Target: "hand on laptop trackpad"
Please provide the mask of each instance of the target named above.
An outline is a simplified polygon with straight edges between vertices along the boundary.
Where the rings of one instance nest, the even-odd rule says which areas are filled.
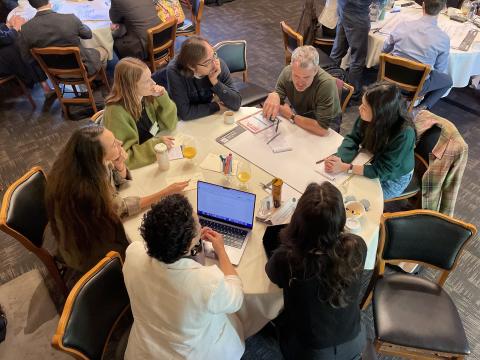
[[[203,241],[203,247],[205,255],[206,256],[210,258],[217,259],[219,259],[218,258],[214,250],[211,242],[207,241]]]

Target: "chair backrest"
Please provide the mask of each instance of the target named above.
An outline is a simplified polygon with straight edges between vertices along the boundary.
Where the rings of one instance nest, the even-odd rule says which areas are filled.
[[[354,87],[351,85],[339,79],[335,78],[339,95],[339,98],[341,103],[341,107],[342,113],[345,112],[347,106],[354,91]]]
[[[88,359],[101,359],[110,338],[111,334],[117,323],[130,309],[130,302],[124,282],[122,270],[122,261],[119,254],[112,251],[78,281],[68,296],[54,336],[51,344],[56,348],[77,357]]]
[[[19,240],[29,251],[34,251],[41,247],[43,243],[43,235],[48,221],[48,217],[44,200],[46,184],[46,178],[43,170],[39,167],[34,167],[24,175],[9,186],[3,198],[2,205],[0,212],[0,229]]]
[[[31,49],[31,53],[42,69],[51,79],[54,78],[58,82],[62,82],[62,78],[86,78],[88,77],[86,68],[81,58],[79,47],[47,47],[45,48],[35,48]]]
[[[168,63],[169,60],[173,59],[177,25],[177,19],[175,18],[147,30],[148,46],[149,62],[151,66],[151,70],[154,72],[160,65]]]
[[[381,233],[378,252],[378,259],[380,266],[380,274],[383,273],[385,263],[413,262],[418,263],[443,271],[438,282],[442,286],[450,272],[455,268],[462,250],[469,240],[474,237],[477,231],[474,225],[466,223],[435,211],[427,210],[413,210],[403,212],[383,214],[381,220]]]
[[[195,32],[197,35],[200,34],[200,25],[203,13],[204,4],[204,0],[191,0],[192,10],[192,21],[195,25]]]
[[[417,144],[415,148],[415,152],[421,159],[426,167],[428,168],[429,164],[429,156],[432,152],[438,141],[441,133],[441,128],[435,125],[423,133]]]
[[[92,114],[91,121],[94,123],[98,125],[103,125],[104,109],[97,111],[93,116]]]
[[[303,45],[303,36],[296,32],[289,26],[287,25],[285,21],[280,22],[283,35],[286,65],[287,63],[287,66],[290,62],[292,52],[298,47]]]
[[[245,40],[237,40],[235,41],[223,41],[216,44],[214,48],[218,55],[226,64],[229,69],[230,73],[235,73],[240,72],[245,75],[247,70],[246,49],[247,44]],[[244,81],[246,81],[246,76],[244,76]]]
[[[431,69],[430,65],[424,64],[410,60],[404,58],[382,53],[380,56],[379,80],[385,80],[394,83],[398,86],[405,92],[409,94],[408,98],[413,101],[410,105],[409,110],[413,109],[414,101],[418,96]]]

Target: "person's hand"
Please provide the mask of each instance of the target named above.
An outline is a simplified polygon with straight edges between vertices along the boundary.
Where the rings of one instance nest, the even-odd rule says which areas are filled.
[[[166,195],[170,195],[180,193],[188,186],[190,180],[188,180],[186,181],[173,183],[166,187],[165,190]]]
[[[224,240],[223,235],[207,227],[205,227],[201,229],[201,237],[203,240],[211,242],[212,246],[214,250],[217,255],[223,251],[225,251],[224,244]]]
[[[110,24],[110,27],[111,31],[115,31],[119,29],[120,25],[115,23],[111,23],[113,24]]]
[[[334,155],[331,156],[324,160],[325,171],[328,173],[337,173],[345,171],[349,166],[349,165],[342,162],[340,158]]]
[[[13,15],[6,24],[9,28],[13,28],[17,31],[20,31],[21,27],[26,21],[27,20],[17,15]]]
[[[263,114],[264,118],[269,119],[273,119],[278,115],[280,108],[280,99],[279,95],[275,92],[271,92],[268,96],[263,106]]]
[[[118,140],[117,141],[117,145],[119,148],[119,156],[114,160],[112,162],[116,169],[121,170],[123,170],[125,165],[125,162],[128,157],[128,155],[122,146],[122,142]]]
[[[160,138],[161,142],[162,142],[166,145],[168,150],[172,148],[175,144],[175,138],[171,136],[161,136]]]
[[[208,75],[210,81],[213,87],[214,86],[218,83],[218,77],[221,72],[221,68],[219,59],[215,59],[213,62],[213,66],[209,74]]]
[[[151,90],[151,96],[161,96],[165,94],[165,88],[162,86],[158,85],[154,83],[153,83],[151,87],[150,92]],[[151,81],[153,82],[153,80]]]
[[[217,111],[221,114],[223,114],[225,111],[230,110],[222,103],[224,102],[220,102],[220,101],[216,103],[219,105],[219,111]]]
[[[293,110],[291,108],[288,104],[283,104],[285,105],[281,105],[279,108],[280,115],[287,119],[289,119],[291,118],[293,114]]]

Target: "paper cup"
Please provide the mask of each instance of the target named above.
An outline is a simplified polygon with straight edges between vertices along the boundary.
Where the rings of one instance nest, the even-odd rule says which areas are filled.
[[[229,125],[234,124],[235,120],[234,113],[233,111],[226,111],[223,113],[224,123]]]

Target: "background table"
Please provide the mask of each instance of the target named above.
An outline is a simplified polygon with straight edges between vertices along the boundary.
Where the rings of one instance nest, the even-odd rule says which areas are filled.
[[[176,130],[176,134],[186,134],[194,136],[197,140],[197,155],[195,159],[197,166],[191,166],[188,159],[174,160],[170,162],[170,169],[165,172],[159,171],[157,163],[132,171],[133,180],[121,188],[121,196],[136,195],[144,196],[163,189],[167,184],[168,178],[182,174],[202,173],[205,181],[225,185],[225,180],[223,174],[201,169],[198,165],[209,153],[226,154],[231,151],[214,141],[216,138],[232,128],[232,125],[224,125],[222,115],[214,115],[193,121],[179,123]],[[245,295],[245,302],[238,314],[244,326],[246,336],[250,336],[258,331],[271,319],[275,318],[283,306],[283,298],[282,291],[275,285],[271,283],[265,273],[265,266],[267,259],[263,248],[262,239],[266,225],[255,220],[252,236],[248,243],[244,254],[237,268],[238,275],[242,278]],[[378,239],[379,220],[383,210],[383,196],[379,181],[359,176],[354,176],[342,188],[346,195],[355,195],[358,199],[367,198],[372,205],[364,220],[360,235],[365,239],[368,247],[367,259],[365,269],[373,269]],[[252,164],[252,177],[249,183],[249,191],[257,194],[256,205],[257,211],[261,200],[268,195],[260,186],[260,182],[265,183],[269,182],[274,174],[269,174]],[[130,241],[142,241],[139,230],[142,214],[128,218],[124,222],[125,230]],[[236,120],[259,110],[255,108],[241,108],[235,115]],[[196,210],[196,190],[185,193]],[[318,182],[325,180],[318,174]],[[301,194],[291,190],[299,198]],[[318,142],[321,147],[321,137]],[[208,263],[215,263],[212,259]]]
[[[92,39],[81,39],[82,45],[89,48],[102,47],[108,52],[108,58],[110,61],[113,57],[113,39],[110,27],[109,11],[110,5],[110,0],[77,1],[59,0],[50,0],[53,10],[57,12],[66,14],[73,13],[85,24],[92,30]],[[36,10],[28,4],[28,0],[19,0],[19,6],[11,11],[8,15],[7,19],[14,15],[17,15],[29,20],[35,16]]]
[[[453,82],[453,87],[464,87],[468,85],[470,77],[480,74],[480,32],[467,52],[451,48],[449,57],[448,74],[451,75]],[[399,22],[402,20],[409,20],[413,18],[420,18],[422,15],[422,10],[417,8],[402,8],[399,13],[386,13],[385,21],[371,23],[371,28],[368,39],[368,49],[366,63],[366,67],[370,68],[379,64],[379,57],[381,53],[385,39],[388,37],[388,33],[382,32],[382,29],[377,30],[386,24],[387,28],[390,21]],[[446,15],[440,14],[438,20],[438,25],[452,38],[453,29],[462,26],[478,30],[479,29],[469,22],[463,24],[450,20]],[[342,62],[342,67],[346,67],[349,60],[348,53]]]

